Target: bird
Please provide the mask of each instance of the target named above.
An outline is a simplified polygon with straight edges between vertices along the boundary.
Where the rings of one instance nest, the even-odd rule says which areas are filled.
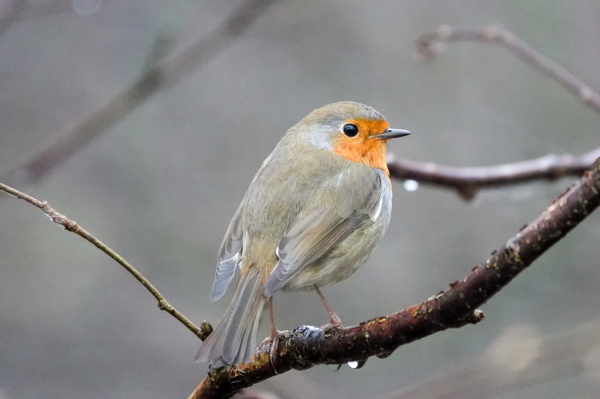
[[[269,301],[271,320],[271,363],[275,361],[278,332],[275,327],[273,312],[273,295],[279,291],[316,291],[330,315],[330,328],[341,327],[341,322],[318,288],[346,279],[364,264],[383,236],[390,222],[392,203],[392,188],[386,161],[386,146],[390,139],[407,136],[411,132],[401,129],[392,129],[383,115],[370,106],[355,102],[344,101],[326,105],[311,112],[287,131],[257,172],[231,221],[219,250],[210,300],[214,302],[222,297],[239,269],[239,278],[232,300],[221,321],[202,344],[196,356],[196,362],[207,363],[212,367],[237,365],[251,361],[255,351],[257,330],[264,305]]]

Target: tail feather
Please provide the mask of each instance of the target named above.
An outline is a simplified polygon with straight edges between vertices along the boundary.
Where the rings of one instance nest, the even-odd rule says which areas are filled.
[[[233,364],[239,364],[247,362],[251,360],[254,354],[254,351],[256,347],[256,340],[257,330],[259,323],[261,312],[257,312],[253,320],[249,320],[250,324],[248,328],[246,329],[244,337],[244,341],[240,347],[240,351],[236,359]],[[264,302],[259,306],[263,307]]]
[[[256,335],[262,309],[267,299],[263,294],[259,270],[251,270],[242,276],[235,294],[221,322],[203,343],[196,356],[196,362],[208,363],[215,367],[226,365],[239,364],[251,361],[256,343]]]

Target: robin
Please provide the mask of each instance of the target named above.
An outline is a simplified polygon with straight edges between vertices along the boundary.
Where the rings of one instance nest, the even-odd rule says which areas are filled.
[[[240,277],[232,300],[221,322],[203,343],[195,360],[216,367],[241,364],[252,360],[260,316],[264,305],[269,301],[271,314],[272,360],[276,350],[278,336],[273,317],[273,294],[278,291],[296,291],[315,290],[330,314],[331,327],[341,327],[341,322],[321,293],[319,287],[346,279],[365,263],[385,232],[390,221],[392,192],[385,156],[387,140],[408,135],[409,131],[390,128],[384,116],[370,106],[354,102],[337,102],[312,111],[286,133],[258,170],[231,222],[219,251],[216,271],[210,299],[216,301],[222,297],[234,276],[236,269],[240,268]]]

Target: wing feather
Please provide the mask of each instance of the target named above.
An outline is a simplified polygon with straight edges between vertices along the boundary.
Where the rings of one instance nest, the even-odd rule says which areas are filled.
[[[235,274],[236,267],[241,259],[243,238],[243,227],[241,215],[241,211],[238,210],[231,222],[219,251],[215,276],[210,296],[210,301],[215,301],[221,298],[225,293],[229,285]]]
[[[382,182],[378,176],[368,197],[362,206],[346,217],[341,216],[330,209],[309,209],[301,211],[292,222],[280,240],[276,252],[279,261],[271,273],[265,285],[265,296],[270,297],[275,292],[280,289],[293,277],[322,258],[343,241],[367,219],[374,220],[378,217],[381,210],[382,192]]]

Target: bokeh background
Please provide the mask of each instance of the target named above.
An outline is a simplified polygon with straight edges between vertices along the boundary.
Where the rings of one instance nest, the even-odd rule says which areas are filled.
[[[503,49],[479,44],[454,44],[430,63],[415,59],[414,39],[441,24],[480,26],[501,24],[594,87],[600,89],[600,4],[593,0],[557,1],[417,1],[281,0],[264,10],[249,29],[212,47],[186,75],[161,89],[42,179],[17,185],[75,220],[133,263],[176,307],[195,322],[220,320],[231,294],[215,304],[208,301],[218,247],[229,222],[256,170],[288,127],[316,107],[339,100],[355,100],[374,106],[396,127],[411,129],[413,136],[390,143],[390,151],[399,157],[459,166],[490,165],[527,159],[550,153],[583,153],[598,146],[599,116],[553,82],[523,64]],[[104,254],[75,235],[63,231],[26,203],[0,195],[0,398],[187,398],[206,373],[206,366],[192,363],[199,344],[197,338],[163,311],[142,286]],[[600,387],[600,327],[592,323],[600,317],[599,268],[600,215],[590,217],[485,306],[486,320],[478,325],[441,333],[399,349],[389,359],[371,359],[361,370],[323,366],[279,376],[256,386],[283,398],[564,398],[596,398]],[[145,70],[159,41],[165,53],[174,54],[217,30],[242,1],[72,0],[0,0],[0,174],[6,174],[121,93]],[[418,303],[464,275],[569,186],[573,178],[480,192],[472,202],[465,202],[453,191],[423,187],[408,192],[399,181],[394,182],[394,211],[389,231],[368,263],[351,278],[323,291],[347,326]],[[275,299],[277,327],[288,330],[302,324],[322,325],[329,319],[315,294],[278,294]],[[259,335],[268,336],[267,319]]]

